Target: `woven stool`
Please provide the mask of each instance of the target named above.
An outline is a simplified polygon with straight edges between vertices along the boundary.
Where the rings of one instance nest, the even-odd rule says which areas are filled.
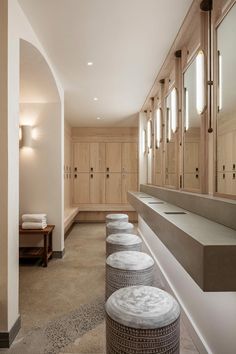
[[[124,287],[136,285],[152,285],[153,281],[153,272],[154,262],[152,258],[147,254],[142,252],[132,251],[122,251],[111,254],[106,261],[106,299],[114,292],[119,289]]]
[[[106,225],[106,237],[110,235],[110,234],[123,233],[133,233],[134,231],[134,226],[133,224],[128,222],[123,222],[117,221],[115,222],[111,222]]]
[[[132,234],[127,234],[120,233],[116,234],[112,234],[107,237],[106,242],[106,254],[107,258],[110,254],[117,252],[124,251],[141,251],[142,243],[142,241],[140,237],[136,235]]]
[[[118,221],[122,222],[126,222],[130,221],[128,220],[129,218],[127,214],[123,214],[119,213],[121,214],[110,214],[106,215],[106,224],[111,223],[109,222],[114,222]]]
[[[136,353],[143,354],[170,353],[179,354],[180,329],[179,326],[180,312],[180,308],[177,302],[171,295],[164,291],[154,287],[146,286],[133,286],[124,288],[118,290],[110,296],[105,305],[106,311],[106,343],[107,353],[112,354],[123,354],[121,353],[132,354]]]

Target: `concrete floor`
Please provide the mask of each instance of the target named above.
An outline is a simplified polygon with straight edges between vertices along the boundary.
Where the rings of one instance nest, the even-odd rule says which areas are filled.
[[[22,322],[22,327],[10,350],[0,350],[1,354],[70,354],[74,353],[81,354],[105,354],[104,294],[105,256],[105,224],[81,224],[75,226],[67,239],[65,244],[66,252],[64,258],[50,261],[48,268],[44,268],[37,266],[20,266],[20,310]],[[181,354],[194,354],[198,353],[182,322],[181,323]],[[158,283],[158,273],[154,280]]]

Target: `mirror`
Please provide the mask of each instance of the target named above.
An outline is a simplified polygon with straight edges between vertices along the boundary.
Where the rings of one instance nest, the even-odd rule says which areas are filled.
[[[155,184],[161,186],[162,184],[162,145],[163,139],[162,135],[163,125],[162,110],[160,106],[155,110],[155,146],[156,150],[155,153]]]
[[[197,61],[199,60],[199,56],[197,56],[188,67],[184,73],[183,80],[184,93],[183,91],[184,103],[184,126],[183,149],[184,158],[183,161],[183,188],[193,191],[200,191],[200,152],[201,130],[201,117],[198,112],[199,110],[199,99],[197,99],[197,91],[198,87],[197,76]]]
[[[236,50],[232,43],[235,43],[236,15],[236,5],[234,5],[217,29],[217,40],[218,62],[218,104],[217,123],[217,157],[216,161],[217,171],[217,181],[216,192],[223,194],[236,195],[236,75],[235,71],[236,55]]]
[[[169,94],[166,98],[166,106],[165,129],[165,136],[166,140],[165,145],[165,186],[176,188],[177,186],[177,140],[176,132],[178,119],[177,94],[176,88],[173,88]]]

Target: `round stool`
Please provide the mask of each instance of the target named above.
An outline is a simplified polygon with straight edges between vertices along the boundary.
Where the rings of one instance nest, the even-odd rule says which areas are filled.
[[[120,221],[121,222],[128,222],[129,217],[128,216],[127,214],[123,214],[119,213],[121,214],[110,214],[106,215],[106,224],[108,224],[110,222]]]
[[[132,251],[122,251],[111,254],[106,261],[106,298],[108,298],[111,294],[117,290],[128,286],[139,285],[152,285],[153,281],[153,272],[154,262],[152,258],[147,254],[142,252]]]
[[[133,233],[134,231],[134,226],[133,224],[128,222],[123,222],[117,221],[115,222],[111,222],[106,225],[106,237],[110,235],[110,234],[123,233]]]
[[[107,237],[106,242],[106,254],[107,258],[110,254],[117,252],[124,251],[141,251],[142,245],[142,241],[140,237],[136,235],[132,234],[127,234],[120,233],[116,234],[112,234]]]
[[[120,289],[111,295],[107,301],[105,306],[106,310],[106,341],[107,353],[112,354],[123,353],[130,354],[136,353],[143,354],[166,353],[179,353],[180,331],[179,325],[180,313],[180,308],[177,302],[171,295],[164,291],[154,287],[146,286],[133,286]]]

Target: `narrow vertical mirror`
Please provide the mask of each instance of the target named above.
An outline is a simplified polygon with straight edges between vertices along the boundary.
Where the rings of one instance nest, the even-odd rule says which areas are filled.
[[[162,110],[160,106],[156,109],[155,114],[155,134],[156,144],[155,149],[156,147],[155,156],[155,184],[158,185],[162,185],[162,146],[163,138],[162,133],[163,135],[162,124],[163,126]]]
[[[177,93],[176,88],[173,88],[166,98],[166,104],[165,127],[165,181],[165,185],[169,187],[176,188],[177,186],[177,139],[176,132],[178,121]]]
[[[217,182],[216,191],[219,193],[229,195],[236,195],[236,75],[235,71],[236,55],[236,51],[233,45],[235,42],[236,16],[236,5],[234,5],[220,24],[217,30],[218,78],[217,128],[217,157],[216,161],[217,171]]]
[[[183,92],[184,100],[184,126],[183,149],[184,158],[183,181],[183,188],[193,191],[200,191],[200,153],[201,131],[201,118],[200,114],[203,110],[205,104],[203,95],[197,93],[202,91],[200,85],[200,80],[197,76],[199,69],[199,63],[203,61],[198,54],[188,67],[184,73],[183,80],[183,84],[184,88]],[[199,53],[202,57],[202,52]]]

